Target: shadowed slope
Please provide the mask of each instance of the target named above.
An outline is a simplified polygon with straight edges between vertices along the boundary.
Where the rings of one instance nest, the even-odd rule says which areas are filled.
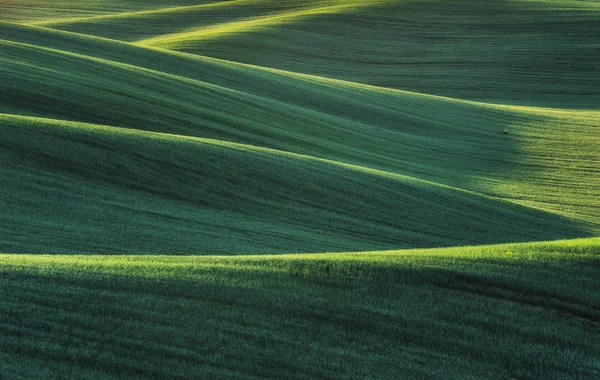
[[[315,2],[312,7],[306,6],[296,10],[292,9],[285,12],[270,13],[264,12],[260,17],[247,17],[246,19],[229,21],[226,17],[221,16],[225,21],[221,23],[213,23],[207,26],[201,26],[177,33],[153,36],[139,41],[140,45],[161,47],[166,48],[176,47],[176,50],[182,50],[193,49],[200,40],[212,40],[225,36],[247,33],[267,27],[287,24],[302,20],[310,20],[314,17],[361,11],[359,10],[383,3],[383,1],[366,2],[356,1],[330,1],[328,2]]]
[[[600,102],[600,45],[596,36],[600,35],[600,6],[593,2],[569,1],[424,1],[419,0],[378,3],[329,14],[319,14],[282,23],[258,22],[240,27],[224,25],[222,33],[214,33],[211,29],[171,36],[158,37],[142,43],[263,66],[433,94],[498,103],[526,104],[557,107],[596,108]]]
[[[311,15],[318,11],[313,8],[335,11],[345,6],[329,7],[322,7],[323,1],[313,0],[298,1],[260,0],[232,0],[205,4],[158,9],[147,11],[127,12],[114,15],[97,16],[62,20],[38,22],[34,24],[51,28],[126,41],[135,41],[155,38],[168,40],[171,33],[177,41],[187,34],[192,39],[206,29],[214,32],[219,30],[231,32],[237,25],[252,25],[264,18],[277,20],[283,18],[288,20],[303,15]]]
[[[47,20],[37,23],[53,28],[106,37],[257,65],[381,86],[486,102],[568,108],[596,108],[600,101],[600,46],[596,37],[600,32],[600,6],[595,2],[569,0],[471,1],[410,0],[406,1],[310,0],[299,1],[279,0],[238,0],[204,4],[137,11],[109,15],[60,20]]]
[[[43,3],[38,0],[2,0],[0,3],[0,13],[3,21],[7,21],[29,23],[34,23],[55,22],[59,20],[104,16],[174,7],[178,6],[195,5],[210,3],[218,1],[204,0],[129,0],[125,1],[119,0],[43,0]]]
[[[491,106],[263,69],[228,62],[137,47],[111,41],[2,23],[3,35],[12,41],[2,41],[0,112],[33,115],[233,141],[295,152],[412,176],[505,198],[591,222],[597,231],[600,225],[598,200],[600,189],[596,174],[600,171],[600,153],[597,149],[599,112],[574,112],[527,108]],[[570,162],[568,172],[556,164]],[[553,192],[546,191],[549,183],[553,183]]]
[[[393,174],[244,145],[49,120],[3,115],[0,120],[3,138],[0,153],[2,208],[0,250],[11,252],[49,252],[226,253],[295,252],[402,247],[424,247],[584,236],[588,233],[565,219],[465,192]]]
[[[0,359],[0,376],[38,378],[66,377],[73,378],[254,378],[420,378],[475,379],[540,378],[548,379],[597,378],[600,373],[600,348],[596,341],[600,309],[597,275],[600,250],[600,239],[550,243],[332,255],[308,255],[245,257],[169,257],[0,255]]]

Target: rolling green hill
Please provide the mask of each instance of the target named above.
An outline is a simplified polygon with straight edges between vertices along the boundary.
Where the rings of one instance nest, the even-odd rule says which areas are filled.
[[[149,11],[161,9],[168,7],[187,6],[212,3],[214,1],[204,0],[129,0],[125,2],[118,0],[79,0],[75,1],[57,0],[44,0],[42,5],[38,0],[5,0],[0,3],[0,13],[2,16],[2,20],[23,23],[41,23],[50,21],[55,22],[61,19],[83,18],[88,17],[113,15],[131,12]]]
[[[338,251],[377,248],[441,246],[586,236],[585,226],[554,215],[516,206],[472,193],[395,174],[290,153],[219,141],[104,127],[100,126],[0,114],[0,129],[3,135],[0,178],[0,193],[6,203],[2,215],[2,250],[12,252],[181,253],[185,254]]]
[[[185,33],[192,28],[209,27],[218,28],[223,23],[234,23],[261,17],[292,17],[299,14],[312,14],[316,1],[291,1],[237,0],[195,5],[168,7],[150,10],[123,12],[115,14],[78,18],[58,19],[34,22],[29,24],[49,27],[56,29],[64,30],[127,41],[135,41],[148,38],[155,38],[170,34]]]
[[[598,111],[572,111],[489,105],[436,97],[266,69],[234,63],[141,48],[116,42],[12,24],[2,24],[3,34],[9,38],[3,41],[1,112],[79,121],[122,127],[218,139],[288,151],[415,177],[502,198],[585,221],[593,232],[600,226],[600,186],[596,175],[600,170]]]
[[[0,378],[432,378],[600,378],[600,353],[595,342],[600,319],[600,289],[597,284],[600,225],[600,8],[597,2],[572,0],[444,1],[273,0],[0,1]]]
[[[419,92],[497,103],[577,108],[595,108],[600,102],[598,74],[600,70],[600,45],[596,36],[600,34],[600,5],[594,1],[533,0],[488,2],[484,0],[440,1],[423,0],[366,2],[354,0],[320,1],[242,0],[183,7],[167,7],[145,11],[121,12],[115,15],[86,17],[56,21],[52,19],[36,23],[53,28],[106,37],[257,65]]]
[[[600,353],[596,338],[600,316],[600,292],[597,279],[600,249],[599,239],[546,243],[462,248],[338,254],[217,257],[0,255],[0,288],[2,292],[0,332],[0,376],[36,378],[282,378],[410,378],[503,379],[510,378],[593,379],[600,373]]]

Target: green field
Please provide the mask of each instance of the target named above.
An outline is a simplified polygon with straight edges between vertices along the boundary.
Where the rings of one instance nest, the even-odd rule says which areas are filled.
[[[230,377],[265,378],[348,377],[399,378],[595,378],[600,368],[597,335],[600,312],[598,276],[600,239],[545,243],[381,252],[227,257],[221,256],[91,256],[3,255],[0,282],[4,293],[0,307],[3,317],[0,330],[6,338],[0,342],[3,376],[78,378],[130,377],[167,378]]]
[[[437,0],[242,0],[0,1],[0,378],[435,378],[600,379],[600,353],[597,342],[600,324],[600,12],[600,2],[572,0],[441,1]]]

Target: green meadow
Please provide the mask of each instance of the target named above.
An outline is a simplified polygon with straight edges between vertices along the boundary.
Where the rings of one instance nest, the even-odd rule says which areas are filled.
[[[437,249],[354,253],[253,256],[157,256],[3,255],[0,281],[4,294],[0,307],[3,317],[0,330],[5,338],[0,342],[3,376],[19,375],[32,378],[205,378],[497,378],[595,378],[599,371],[597,333],[600,311],[598,273],[599,238],[554,242]]]
[[[571,0],[442,0],[240,0],[22,1],[0,0],[0,379],[229,378],[600,379],[600,113],[600,2]]]

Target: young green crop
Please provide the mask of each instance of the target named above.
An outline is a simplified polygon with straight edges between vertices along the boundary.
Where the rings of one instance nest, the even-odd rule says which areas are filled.
[[[424,247],[590,236],[587,226],[550,214],[514,205],[470,192],[395,174],[292,153],[228,142],[37,118],[0,115],[0,127],[8,148],[0,152],[0,192],[6,204],[0,217],[3,227],[2,251],[17,253],[117,253],[222,254],[364,250],[373,248]]]
[[[596,338],[600,321],[599,238],[554,241],[600,234],[600,108],[599,11],[597,2],[567,0],[465,1],[411,0],[228,0],[101,0],[0,2],[0,276],[0,378],[176,378],[455,378],[600,379],[600,352]]]
[[[443,98],[340,81],[137,47],[127,44],[44,29],[4,24],[1,29],[11,42],[4,42],[3,76],[0,111],[210,138],[278,149],[408,176],[501,198],[589,223],[588,230],[598,231],[600,187],[595,179],[600,166],[597,128],[599,111],[576,111],[492,105]],[[45,89],[43,95],[29,89],[33,80]],[[501,133],[508,127],[512,131],[508,136]],[[568,170],[564,170],[561,162],[568,162]],[[59,74],[64,69],[69,75]]]
[[[329,377],[334,378],[359,377],[382,378],[400,377],[489,378],[525,377],[536,378],[595,378],[600,372],[600,352],[594,339],[600,317],[600,292],[596,283],[600,243],[598,239],[559,242],[410,251],[398,251],[333,254],[230,257],[0,255],[0,291],[2,295],[0,333],[0,376],[103,378],[167,377],[174,378],[207,377]]]

